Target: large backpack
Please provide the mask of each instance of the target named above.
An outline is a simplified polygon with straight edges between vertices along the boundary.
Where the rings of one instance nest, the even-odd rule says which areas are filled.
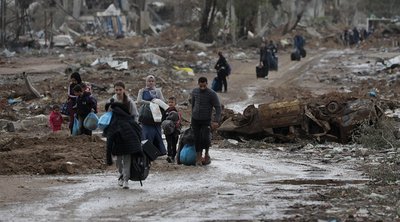
[[[131,165],[130,176],[130,180],[135,181],[139,181],[141,185],[142,186],[143,186],[142,181],[144,180],[148,177],[150,169],[150,161],[146,155],[142,152],[141,153],[133,154],[132,153],[131,160]]]
[[[227,62],[226,66],[226,70],[227,74],[228,77],[231,73],[231,67]]]

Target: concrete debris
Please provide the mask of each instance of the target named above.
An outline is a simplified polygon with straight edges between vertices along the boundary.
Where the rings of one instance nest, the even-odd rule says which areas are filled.
[[[235,59],[240,60],[246,59],[249,57],[245,54],[247,53],[241,52],[236,54],[232,57]]]
[[[97,12],[97,14],[96,15],[100,17],[101,16],[120,16],[121,14],[121,10],[116,8],[114,4],[110,4],[108,8],[105,11],[101,12]]]
[[[53,37],[54,46],[61,47],[69,46],[73,45],[74,42],[72,38],[68,35],[58,35]],[[50,45],[48,44],[50,43],[48,39],[40,38],[39,40],[38,38],[38,43],[42,46]]]
[[[8,49],[4,49],[2,53],[2,55],[3,55],[7,58],[14,57],[16,52],[10,52]]]
[[[397,56],[387,60],[385,60],[381,63],[383,63],[383,67],[385,67],[381,70],[386,69],[390,69],[388,68],[392,69],[400,66],[400,55]]]
[[[383,114],[382,109],[376,104],[374,100],[366,99],[347,99],[349,100],[340,102],[333,100],[326,103],[308,103],[304,104],[298,100],[269,103],[270,104],[260,104],[257,109],[253,104],[247,107],[242,114],[237,114],[223,122],[218,130],[219,134],[225,138],[236,138],[243,136],[254,139],[258,139],[266,137],[273,137],[285,141],[290,141],[296,138],[303,137],[313,137],[319,140],[325,140],[346,143],[350,141],[353,131],[363,122],[368,121],[375,124]],[[341,152],[339,149],[334,152]]]
[[[147,62],[154,65],[159,65],[165,62],[165,58],[162,57],[153,53],[149,52],[147,53],[143,53],[138,56]]]
[[[106,57],[98,58],[92,63],[91,62],[91,66],[101,65],[105,65],[106,64],[112,68],[118,70],[127,70],[128,68],[128,63],[127,61],[123,61],[115,60],[110,56]]]
[[[185,41],[184,39],[184,44],[187,48],[195,50],[199,50],[206,51],[209,47],[213,47],[215,44],[215,42],[211,43],[204,43],[187,39]]]

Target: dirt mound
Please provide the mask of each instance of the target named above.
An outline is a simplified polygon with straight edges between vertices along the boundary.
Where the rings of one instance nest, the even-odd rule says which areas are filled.
[[[29,137],[21,138],[16,136],[4,138],[0,140],[0,170],[0,175],[25,174],[68,174],[101,172],[107,168],[105,161],[105,142],[101,140],[98,136],[89,137],[84,135],[73,137],[69,136],[66,131],[59,133],[55,133],[42,137]]]

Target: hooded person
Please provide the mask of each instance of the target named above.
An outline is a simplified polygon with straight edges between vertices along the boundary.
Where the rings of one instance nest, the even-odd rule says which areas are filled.
[[[152,75],[148,75],[146,78],[146,86],[139,90],[138,94],[137,101],[138,106],[140,106],[139,111],[139,121],[142,126],[142,140],[149,140],[153,145],[159,149],[161,156],[166,154],[166,149],[162,139],[161,122],[147,121],[140,117],[142,116],[145,110],[149,110],[150,103],[155,99],[159,99],[163,102],[165,100],[163,95],[161,89],[154,87],[156,86],[155,77]]]

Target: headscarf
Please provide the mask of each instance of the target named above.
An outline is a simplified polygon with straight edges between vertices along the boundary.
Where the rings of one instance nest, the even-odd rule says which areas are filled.
[[[150,79],[154,79],[155,82],[155,77],[152,75],[148,75],[146,78],[146,88],[150,90],[154,90],[155,89],[155,85],[150,87],[148,83]]]

